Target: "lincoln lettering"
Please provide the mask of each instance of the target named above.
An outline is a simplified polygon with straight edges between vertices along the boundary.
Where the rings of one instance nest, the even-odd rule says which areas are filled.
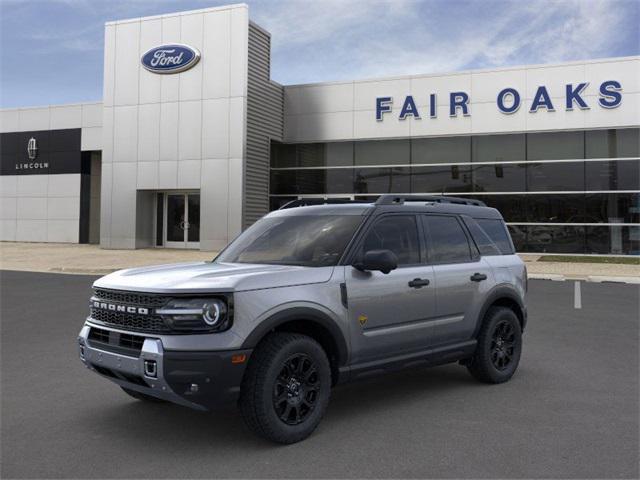
[[[589,93],[589,82],[566,83],[560,88],[551,89],[543,85],[532,88],[528,98],[516,88],[508,86],[497,92],[496,99],[496,107],[503,114],[508,115],[517,112],[523,104],[529,113],[534,114],[538,112],[555,112],[558,108],[562,108],[566,111],[581,110],[587,110],[591,108],[586,98]],[[423,97],[405,96],[403,100],[397,104],[398,111],[397,118],[402,121],[411,118],[419,120],[425,117],[433,119],[437,117],[439,96],[434,93],[429,93]],[[611,109],[620,106],[622,99],[622,86],[620,82],[615,80],[607,80],[594,87],[590,95],[597,95],[597,103],[600,108]],[[449,92],[446,98],[448,102],[443,104],[449,117],[471,116],[471,102],[470,93],[463,91]],[[396,105],[392,96],[381,96],[376,98],[375,108],[377,121],[383,121],[386,114],[392,114]],[[564,101],[552,100],[564,96]],[[425,116],[421,115],[422,108],[427,112]]]

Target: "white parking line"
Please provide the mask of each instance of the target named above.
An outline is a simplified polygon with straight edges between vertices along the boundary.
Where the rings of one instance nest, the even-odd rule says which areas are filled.
[[[582,307],[581,294],[581,282],[579,281],[575,281],[574,286],[574,308],[577,309],[581,309]]]

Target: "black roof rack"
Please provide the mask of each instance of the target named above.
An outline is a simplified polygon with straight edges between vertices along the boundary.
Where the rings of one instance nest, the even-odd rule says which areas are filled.
[[[371,201],[363,200],[355,200],[335,198],[329,198],[325,199],[321,198],[306,198],[300,199],[292,200],[286,203],[279,208],[279,210],[299,207],[329,204],[353,204],[371,203]]]
[[[386,205],[403,204],[406,202],[424,202],[443,203],[464,205],[486,207],[485,203],[479,200],[456,197],[431,195],[400,195],[384,194],[386,195],[381,195],[375,203],[377,205]]]

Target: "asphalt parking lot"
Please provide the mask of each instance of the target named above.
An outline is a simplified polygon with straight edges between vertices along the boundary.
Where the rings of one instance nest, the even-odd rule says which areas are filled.
[[[639,285],[582,283],[581,309],[576,309],[574,282],[530,281],[529,303],[530,317],[520,369],[510,383],[496,386],[483,385],[472,380],[463,367],[452,365],[429,369],[415,369],[335,388],[328,412],[316,433],[305,442],[289,446],[277,446],[253,437],[235,411],[202,413],[167,404],[147,404],[130,399],[114,385],[85,370],[76,356],[76,337],[86,313],[91,282],[96,277],[1,271],[1,478],[196,478],[209,477],[314,478],[340,477],[363,478],[399,477],[476,478],[639,478]]]

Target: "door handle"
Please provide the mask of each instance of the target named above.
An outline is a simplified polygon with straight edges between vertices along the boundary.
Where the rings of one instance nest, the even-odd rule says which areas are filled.
[[[423,279],[417,278],[413,280],[408,282],[408,286],[412,288],[421,288],[421,287],[429,285],[430,281],[427,279]]]
[[[478,282],[482,281],[487,279],[487,275],[475,272],[470,278],[471,281]]]

